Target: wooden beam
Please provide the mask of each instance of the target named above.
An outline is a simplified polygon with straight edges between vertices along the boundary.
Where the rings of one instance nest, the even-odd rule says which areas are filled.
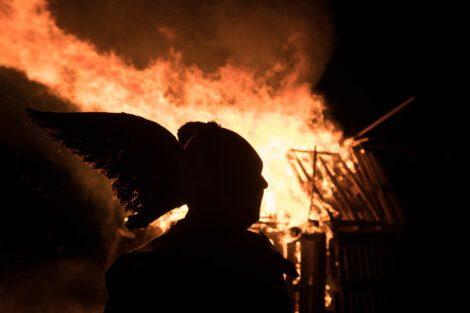
[[[401,110],[413,101],[414,101],[416,97],[412,96],[414,97],[411,97],[401,104],[383,116],[365,128],[361,131],[355,136],[354,135],[354,139],[358,139],[363,136],[371,130]]]
[[[336,187],[346,207],[351,213],[354,218],[354,219],[359,220],[359,217],[355,211],[351,206],[348,200],[347,194],[345,192],[339,183],[336,178],[331,172],[328,167],[326,163],[323,159],[324,158],[320,157],[320,161],[325,169],[326,172],[330,179]]]
[[[363,198],[369,214],[371,216],[376,220],[380,220],[380,218],[371,204],[369,199],[360,183],[358,181],[355,174],[349,168],[342,158],[340,158],[340,160],[343,165],[350,176],[351,177],[354,184],[359,191]]]

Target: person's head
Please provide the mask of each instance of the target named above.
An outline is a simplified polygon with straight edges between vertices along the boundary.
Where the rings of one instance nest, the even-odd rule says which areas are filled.
[[[187,199],[189,210],[188,217],[203,223],[216,223],[220,226],[232,228],[247,228],[258,220],[263,192],[268,185],[261,173],[263,164],[260,158],[252,146],[243,138],[235,132],[221,127],[213,122],[205,123],[193,122],[184,125],[179,131],[178,135],[183,146],[186,170],[187,194]]]

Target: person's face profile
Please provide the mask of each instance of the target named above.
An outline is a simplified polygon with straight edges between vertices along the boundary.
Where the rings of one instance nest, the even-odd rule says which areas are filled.
[[[252,146],[238,134],[225,129],[213,129],[213,133],[207,133],[193,138],[186,147],[189,167],[191,178],[189,187],[192,201],[189,206],[199,210],[199,214],[205,214],[206,218],[219,221],[225,225],[237,228],[247,228],[258,221],[260,216],[260,209],[263,196],[268,184],[262,174],[263,162]]]
[[[245,160],[245,162],[239,162],[240,166],[234,166],[232,174],[225,178],[229,180],[227,183],[225,191],[226,197],[223,201],[225,202],[234,220],[238,220],[244,227],[248,227],[255,223],[259,220],[261,204],[265,189],[268,187],[268,183],[262,174],[263,165],[257,154],[256,155],[253,150],[253,156],[256,156],[250,160]]]

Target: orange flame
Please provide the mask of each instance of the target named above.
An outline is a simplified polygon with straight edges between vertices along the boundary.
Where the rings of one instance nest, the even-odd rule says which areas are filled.
[[[309,217],[310,198],[301,190],[285,156],[290,148],[310,149],[317,145],[318,149],[338,152],[342,149],[339,143],[343,135],[323,115],[325,105],[321,97],[311,93],[311,85],[298,79],[303,76],[305,58],[299,51],[290,63],[274,62],[271,68],[261,75],[255,75],[253,71],[228,64],[211,73],[205,73],[194,66],[187,66],[182,63],[180,53],[173,51],[169,59],[156,59],[145,69],[139,70],[123,61],[112,52],[106,53],[99,52],[93,45],[61,30],[56,24],[43,0],[0,1],[0,65],[22,71],[31,79],[49,87],[52,93],[78,105],[81,111],[129,112],[156,121],[174,132],[184,123],[191,120],[214,120],[226,127],[238,132],[254,145],[265,163],[264,175],[270,184],[262,208],[262,215],[271,217],[287,227],[304,223]],[[301,40],[301,34],[296,33],[286,40],[286,50],[297,40]]]

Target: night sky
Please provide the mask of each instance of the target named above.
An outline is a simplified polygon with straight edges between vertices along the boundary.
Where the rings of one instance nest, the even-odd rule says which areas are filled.
[[[377,118],[411,96],[417,97],[413,103],[369,133],[368,147],[378,156],[408,216],[409,276],[409,286],[414,300],[410,304],[410,311],[469,311],[470,307],[464,288],[459,287],[463,281],[465,286],[470,277],[468,269],[469,259],[466,255],[468,220],[464,218],[468,205],[466,185],[463,181],[468,174],[467,160],[462,148],[468,141],[467,133],[468,115],[464,112],[469,103],[467,95],[468,58],[470,54],[465,42],[469,35],[469,5],[447,5],[443,2],[427,3],[419,1],[333,1],[334,17],[338,42],[334,53],[316,89],[325,94],[333,117],[343,125],[346,134],[354,135]]]
[[[424,155],[433,151],[427,143],[437,141],[442,144],[454,130],[455,124],[447,121],[452,114],[437,112],[445,122],[438,127],[429,120],[425,112],[434,111],[435,105],[442,105],[437,94],[426,92],[426,88],[433,88],[433,75],[439,76],[440,62],[433,57],[447,58],[449,54],[440,54],[441,46],[452,40],[444,36],[438,45],[434,45],[436,21],[427,14],[426,7],[407,1],[383,1],[370,3],[353,1],[318,1],[318,5],[306,7],[321,10],[333,27],[331,40],[324,40],[325,47],[315,48],[322,41],[317,37],[309,43],[313,56],[321,60],[309,78],[315,83],[314,90],[325,97],[329,106],[327,114],[341,125],[346,135],[352,136],[410,97],[417,96],[413,103],[369,133],[367,147],[377,155],[408,218],[406,230],[409,234],[410,258],[410,284],[420,285],[439,277],[449,283],[444,274],[420,271],[424,251],[427,257],[442,249],[443,242],[435,239],[439,234],[429,233],[436,245],[430,246],[428,238],[421,235],[429,223],[437,221],[440,209],[434,209],[421,199],[423,183],[430,176],[437,180],[446,178],[457,155],[446,147],[440,157]],[[74,106],[50,95],[45,87],[30,81],[20,72],[0,67],[0,169],[1,225],[0,244],[2,249],[0,263],[0,293],[15,310],[27,312],[29,306],[58,308],[64,303],[79,303],[70,312],[95,309],[94,303],[103,300],[102,281],[95,281],[102,273],[107,247],[113,235],[112,230],[120,223],[120,211],[105,179],[95,173],[28,124],[23,109],[28,106],[46,110],[50,109],[68,111],[76,110]],[[155,48],[164,45],[160,37],[142,31],[152,20],[152,10],[159,10],[159,18],[179,23],[170,18],[173,6],[138,0],[131,6],[120,1],[83,1],[74,4],[66,1],[52,1],[51,8],[59,26],[80,37],[93,41],[101,50],[114,50],[141,69],[152,59],[160,55],[154,54]],[[178,43],[180,50],[195,51],[187,57],[186,62],[198,64],[207,71],[224,62],[229,55],[245,66],[263,59],[253,47],[244,54],[256,55],[249,59],[243,54],[233,54],[232,43],[216,44],[218,35],[208,32],[207,25],[201,25],[201,16],[215,1],[203,1],[200,7],[178,0],[183,12],[180,16],[187,32],[185,40]],[[51,294],[60,294],[62,300],[46,305],[40,296],[31,300],[31,304],[18,304],[18,299],[39,287]],[[298,14],[303,26],[315,28],[317,24],[309,19],[307,11],[285,4],[290,16],[281,22],[287,23]],[[436,167],[437,176],[423,174],[431,164]],[[76,295],[81,286],[94,286],[89,292]],[[449,186],[430,190],[445,194],[451,191]],[[433,204],[444,205],[446,197],[441,195]],[[461,52],[456,52],[455,58],[450,58],[450,64],[455,64]],[[200,33],[193,34],[187,29],[201,29]],[[63,272],[74,273],[66,281]],[[56,287],[46,287],[48,279]],[[429,71],[430,64],[436,67],[436,71]],[[205,36],[212,40],[197,40]],[[437,266],[452,263],[447,260]],[[442,298],[450,292],[436,295]],[[142,20],[134,18],[143,14]],[[458,37],[454,27],[452,34]],[[443,306],[445,301],[436,301]]]

